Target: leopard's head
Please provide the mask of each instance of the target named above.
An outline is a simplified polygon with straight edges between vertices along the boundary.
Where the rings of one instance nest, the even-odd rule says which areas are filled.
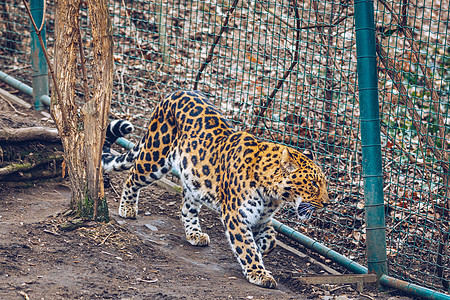
[[[327,190],[327,181],[325,176],[321,169],[307,156],[291,148],[282,147],[279,162],[278,175],[275,181],[278,185],[276,189],[280,199],[292,205],[300,219],[309,219],[314,211],[320,211],[330,203]]]

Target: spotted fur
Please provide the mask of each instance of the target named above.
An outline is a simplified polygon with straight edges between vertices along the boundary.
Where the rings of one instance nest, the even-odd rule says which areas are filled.
[[[236,131],[202,93],[194,91],[180,91],[167,96],[152,112],[148,129],[138,145],[123,155],[114,156],[107,152],[103,164],[105,171],[131,168],[122,196],[119,209],[119,216],[126,218],[137,218],[139,190],[143,187],[160,178],[172,169],[179,174],[183,190],[183,199],[181,209],[181,217],[187,239],[192,245],[207,246],[210,242],[208,235],[201,230],[198,214],[203,204],[218,211],[226,230],[226,234],[232,249],[238,260],[248,281],[264,287],[275,288],[276,282],[270,273],[264,268],[262,256],[272,250],[276,244],[274,228],[271,224],[272,216],[285,203],[290,203],[296,210],[300,218],[309,218],[314,210],[319,210],[329,203],[326,187],[326,179],[321,169],[306,156],[294,149],[273,143],[258,140],[249,133]]]

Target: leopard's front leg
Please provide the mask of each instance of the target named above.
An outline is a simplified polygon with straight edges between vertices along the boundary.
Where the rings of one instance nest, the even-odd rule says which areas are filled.
[[[233,215],[228,212],[223,214],[222,220],[226,228],[226,233],[232,249],[238,260],[248,281],[262,287],[269,288],[276,288],[277,284],[275,280],[270,273],[265,268],[263,264],[262,255],[257,246],[252,232],[248,226],[242,221],[242,217],[239,215]]]

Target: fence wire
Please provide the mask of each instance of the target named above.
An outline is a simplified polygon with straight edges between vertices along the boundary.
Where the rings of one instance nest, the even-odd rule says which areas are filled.
[[[0,0],[0,58],[2,71],[20,80],[29,85],[31,85],[31,64],[30,57],[31,49],[30,44],[31,40],[30,33],[30,23],[27,15],[21,2],[17,1],[8,2],[3,0]]]
[[[288,209],[281,211],[277,218],[361,264],[365,264],[364,188],[361,167],[361,152],[356,67],[356,47],[352,1],[314,0],[231,1],[227,0],[193,1],[169,0],[143,1],[118,0],[109,2],[114,29],[114,92],[111,117],[131,119],[138,127],[135,139],[142,135],[152,108],[165,95],[177,89],[198,89],[206,93],[239,129],[254,133],[260,138],[310,150],[329,178],[329,193],[335,204],[323,213],[317,214],[308,223],[300,224]],[[377,0],[375,6],[382,144],[389,272],[394,277],[449,293],[448,282],[450,275],[449,230],[449,158],[450,125],[449,110],[450,90],[449,1],[421,0]],[[30,83],[29,42],[29,21],[25,17],[22,2],[0,0],[2,10],[0,22],[0,64],[3,71]],[[82,25],[83,44],[89,64],[90,38],[87,13],[84,9]],[[48,49],[52,54],[54,6],[48,8]]]

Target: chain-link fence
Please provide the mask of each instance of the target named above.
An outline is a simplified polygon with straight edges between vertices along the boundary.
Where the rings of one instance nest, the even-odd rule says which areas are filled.
[[[364,212],[360,118],[356,68],[356,49],[353,2],[307,0],[240,1],[218,0],[205,1],[157,0],[153,2],[144,1],[116,0],[109,3],[114,29],[114,50],[115,70],[112,118],[128,118],[138,125],[137,137],[142,135],[152,108],[166,94],[178,89],[198,89],[206,93],[239,129],[251,132],[261,138],[312,151],[329,179],[329,194],[336,204],[304,224],[298,224],[287,209],[276,217],[331,248],[362,264],[366,264],[365,251],[366,226]],[[376,48],[378,56],[379,92],[387,247],[389,275],[447,293],[450,274],[449,233],[449,157],[450,124],[449,109],[450,91],[449,0],[397,0],[393,1],[377,0],[375,4]],[[29,42],[29,20],[25,17],[22,2],[0,0],[2,10],[0,22],[0,65],[2,71],[30,83]],[[52,54],[53,40],[53,6],[49,5],[47,13],[48,49]],[[90,36],[84,12],[82,33],[86,56],[89,60]]]
[[[30,21],[20,1],[13,1],[9,2],[2,0],[0,2],[0,48],[1,70],[31,86],[31,75],[30,44],[31,40],[30,35]]]

